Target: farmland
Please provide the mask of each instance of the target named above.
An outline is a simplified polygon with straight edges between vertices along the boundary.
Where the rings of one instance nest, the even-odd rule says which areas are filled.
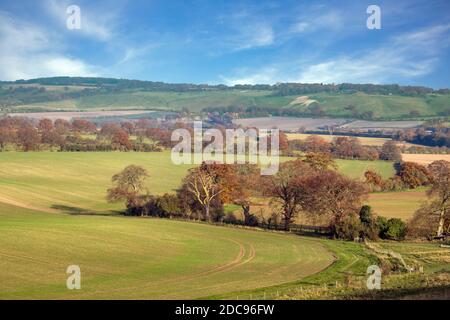
[[[402,154],[402,157],[403,161],[414,162],[424,165],[427,165],[435,161],[441,160],[450,161],[450,154]]]
[[[358,139],[361,143],[362,145],[371,146],[381,146],[387,141],[392,140],[387,138],[364,137],[358,137]],[[288,140],[303,140],[307,138],[311,134],[290,133],[287,134]],[[329,142],[334,141],[332,140],[339,136],[333,135],[316,135],[318,136]]]
[[[117,152],[75,153],[53,152],[0,152],[0,201],[1,283],[0,298],[97,299],[159,299],[244,297],[248,295],[273,294],[273,288],[277,288],[289,298],[292,288],[314,286],[322,283],[341,281],[343,270],[351,270],[356,274],[362,274],[368,263],[374,259],[361,245],[268,232],[161,219],[121,217],[116,210],[123,210],[123,205],[107,203],[105,199],[106,190],[110,185],[110,177],[129,164],[143,165],[151,174],[146,186],[153,195],[176,191],[189,166],[174,166],[170,160],[170,153],[125,153]],[[399,193],[372,194],[369,202],[379,215],[407,218],[407,214],[397,209],[412,208],[412,199],[424,198],[421,189],[420,194],[412,192],[410,198]],[[339,169],[350,177],[361,178],[366,168],[373,168],[387,178],[393,174],[392,162],[377,161],[337,160]],[[81,266],[83,276],[81,292],[65,290],[65,269],[73,263]],[[339,261],[328,268],[337,257]]]
[[[117,217],[77,216],[41,212],[0,204],[0,241],[2,245],[0,252],[0,299],[34,298],[61,299],[188,299],[240,290],[247,290],[296,280],[324,269],[334,261],[333,255],[322,245],[313,240],[287,235],[243,230],[199,224],[156,219],[137,219]],[[79,265],[82,271],[82,290],[68,291],[65,286],[66,268],[73,264]]]
[[[264,90],[242,90],[234,88],[228,88],[224,90],[212,89],[188,92],[184,91],[148,91],[143,88],[127,89],[109,92],[95,91],[96,85],[72,85],[58,86],[35,83],[23,84],[13,84],[0,85],[0,102],[9,98],[8,89],[19,89],[23,87],[33,87],[44,90],[43,96],[39,98],[39,102],[17,103],[12,107],[12,112],[24,110],[45,111],[63,110],[68,111],[133,110],[140,109],[180,111],[184,108],[192,112],[198,112],[208,107],[219,108],[225,108],[230,106],[255,107],[262,109],[273,110],[277,109],[282,112],[292,112],[307,115],[311,106],[319,106],[323,112],[322,116],[332,118],[357,118],[361,115],[370,112],[371,119],[382,120],[399,120],[434,117],[447,113],[450,100],[450,95],[434,93],[413,96],[404,96],[396,94],[369,94],[361,92],[338,93],[322,92],[306,95],[281,95],[277,93],[276,88]],[[59,92],[66,93],[81,92],[73,98],[63,96],[63,99],[46,99],[46,92],[51,93]],[[83,91],[89,88],[96,92],[84,96]],[[32,101],[33,97],[25,96],[25,101]],[[414,111],[415,116],[411,116],[410,111]],[[362,121],[358,126],[365,125]],[[1,95],[3,90],[5,97]],[[17,101],[21,101],[20,96]]]
[[[374,193],[370,194],[368,203],[378,215],[388,218],[400,218],[405,221],[409,220],[413,216],[415,212],[421,205],[421,204],[427,200],[426,194],[426,190],[420,189],[414,189],[416,190],[411,190],[392,192]]]
[[[8,152],[0,153],[0,201],[35,209],[45,210],[57,208],[73,211],[97,211],[101,212],[120,209],[118,205],[107,204],[105,198],[107,189],[110,185],[111,176],[118,172],[128,165],[133,164],[140,165],[147,169],[150,175],[146,186],[150,192],[154,194],[173,193],[180,184],[187,171],[192,166],[186,165],[176,166],[172,164],[169,151],[159,153],[127,153],[113,152],[79,153],[45,152],[24,153],[20,152]],[[381,161],[367,161],[337,160],[338,166],[343,173],[353,178],[362,178],[365,171],[370,168],[380,173],[383,177],[387,178],[393,175],[394,169],[391,162]],[[282,162],[293,158],[283,158]]]

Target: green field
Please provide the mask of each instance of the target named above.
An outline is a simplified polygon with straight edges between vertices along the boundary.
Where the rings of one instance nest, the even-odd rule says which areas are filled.
[[[334,261],[333,255],[318,242],[294,236],[213,226],[203,224],[154,219],[94,216],[75,216],[38,212],[1,204],[0,209],[0,270],[0,298],[97,299],[188,299],[239,290],[253,289],[296,280],[322,270]],[[82,274],[82,290],[67,290],[65,285],[67,277],[65,273],[67,267],[74,264],[80,266]]]
[[[420,207],[422,203],[427,201],[426,190],[422,189],[416,189],[412,190],[408,190],[395,192],[379,192],[370,194],[368,204],[372,207],[376,214],[389,218],[400,218],[406,221],[412,218],[416,210]]]
[[[235,90],[218,90],[194,92],[154,92],[134,90],[116,93],[98,94],[59,101],[42,102],[13,107],[13,111],[26,110],[103,110],[136,109],[179,110],[186,108],[193,112],[198,112],[207,107],[222,107],[235,106],[269,108],[279,108],[287,111],[292,110],[304,111],[308,109],[308,104],[296,104],[291,102],[297,99],[299,95],[285,96],[274,95],[273,91],[253,90]],[[354,111],[360,114],[367,112],[373,112],[373,119],[391,119],[404,120],[411,118],[410,111],[418,112],[420,118],[438,116],[450,111],[450,95],[431,94],[413,97],[394,95],[372,95],[359,92],[348,94],[321,93],[308,95],[308,98],[317,101],[327,117],[345,117],[350,118],[354,117]],[[353,106],[354,110],[349,110],[349,106]]]
[[[240,298],[312,298],[334,296],[339,297],[341,293],[332,290],[318,295],[317,286],[331,287],[334,283],[343,282],[347,271],[363,280],[367,266],[378,260],[360,244],[295,236],[287,234],[164,219],[123,217],[114,212],[124,208],[119,204],[107,204],[105,200],[106,188],[110,187],[110,177],[129,164],[143,165],[150,173],[147,186],[151,193],[174,192],[189,166],[175,166],[171,164],[169,152],[155,153],[116,153],[0,152],[0,293],[0,299],[40,298],[55,299],[137,299]],[[392,162],[339,160],[339,167],[346,174],[359,178],[369,165],[385,175],[392,174]],[[65,284],[68,275],[64,272],[69,265],[79,265],[82,273],[82,290],[67,290]],[[439,260],[426,262],[436,270],[449,255],[445,255]],[[423,252],[432,252],[437,249],[430,244]],[[408,245],[401,247],[403,253],[409,254]]]
[[[158,153],[133,153],[109,152],[77,153],[43,152],[26,153],[20,152],[0,152],[0,201],[27,208],[47,211],[52,208],[60,209],[72,213],[93,211],[103,213],[113,210],[122,209],[121,205],[105,203],[106,189],[111,185],[110,178],[116,173],[131,164],[141,165],[148,170],[150,177],[147,182],[147,187],[150,193],[157,194],[176,191],[190,166],[186,165],[178,166],[172,164],[169,151]],[[392,163],[383,161],[371,161],[337,160],[338,166],[343,173],[354,178],[362,178],[365,171],[370,168],[379,172],[385,177],[391,176],[394,171]],[[293,158],[285,158],[281,160],[290,160]]]

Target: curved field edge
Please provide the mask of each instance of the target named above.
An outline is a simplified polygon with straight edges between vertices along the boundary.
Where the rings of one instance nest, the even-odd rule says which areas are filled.
[[[0,299],[193,299],[208,295],[222,294],[236,289],[249,290],[293,281],[323,270],[334,261],[334,256],[315,240],[284,234],[159,219],[94,216],[72,216],[64,214],[46,213],[0,204],[0,270]],[[82,272],[82,290],[66,290],[66,267],[74,264],[79,265]]]
[[[438,244],[425,242],[404,242],[382,241],[376,244],[383,248],[391,250],[402,256],[409,266],[423,266],[423,272],[388,271],[384,270],[383,265],[395,263],[395,259],[390,259],[382,256],[367,248],[364,244],[334,240],[321,239],[320,242],[336,255],[336,261],[323,271],[293,282],[252,290],[243,290],[221,295],[208,296],[201,299],[238,299],[243,300],[304,299],[438,299],[448,300],[450,296],[450,249],[440,248]],[[367,290],[367,268],[372,265],[376,265],[382,267],[382,275],[381,290]]]
[[[313,288],[323,288],[336,286],[336,283],[344,284],[345,278],[349,275],[361,275],[365,274],[367,267],[370,265],[379,263],[377,257],[370,253],[362,244],[337,240],[319,239],[315,240],[328,250],[335,257],[335,261],[331,265],[319,272],[298,280],[278,285],[252,290],[237,291],[227,294],[204,297],[201,299],[277,299],[294,292],[308,292]]]

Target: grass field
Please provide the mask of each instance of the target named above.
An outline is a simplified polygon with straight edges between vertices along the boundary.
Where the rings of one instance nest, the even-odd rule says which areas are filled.
[[[161,194],[167,192],[174,192],[179,186],[182,178],[190,166],[173,166],[168,152],[160,153],[70,153],[48,152],[25,153],[17,152],[6,152],[0,154],[0,201],[8,202],[30,208],[47,210],[54,206],[65,206],[87,210],[104,211],[118,209],[121,205],[107,204],[105,198],[107,189],[111,184],[110,180],[113,175],[132,163],[146,168],[151,176],[148,180],[147,189],[154,194]]]
[[[168,153],[113,153],[3,152],[0,157],[0,299],[40,298],[53,299],[126,299],[261,298],[295,298],[337,297],[341,294],[329,289],[319,294],[317,288],[344,281],[346,273],[350,272],[356,277],[364,277],[366,267],[376,262],[376,258],[360,244],[295,236],[286,234],[161,219],[124,217],[110,211],[122,209],[122,205],[107,204],[105,200],[106,189],[110,184],[110,177],[129,164],[143,165],[151,173],[147,186],[151,193],[174,192],[189,166],[173,166]],[[393,173],[392,163],[380,161],[364,161],[338,160],[340,171],[357,179],[370,166],[387,176]],[[370,201],[377,213],[384,216],[382,205],[396,214],[402,214],[398,209],[410,204],[420,196],[411,192],[410,197],[399,198],[397,193],[374,194]],[[66,267],[76,264],[80,266],[82,275],[82,290],[66,290],[65,283],[67,278]],[[449,258],[445,255],[434,261],[425,261],[437,271],[443,260]],[[427,253],[437,248],[430,246],[421,250]],[[401,251],[409,254],[406,244]],[[305,290],[300,296],[299,287]]]
[[[405,221],[409,220],[413,216],[415,212],[421,205],[421,204],[427,200],[426,194],[426,190],[422,189],[417,189],[413,190],[410,190],[394,192],[383,192],[370,194],[368,203],[373,209],[376,214],[389,218],[400,218]]]
[[[180,185],[182,178],[186,175],[189,165],[176,166],[172,164],[169,151],[159,153],[122,153],[118,152],[72,153],[48,152],[25,153],[21,152],[0,152],[0,202],[33,209],[47,211],[51,208],[57,208],[73,213],[94,211],[103,213],[112,210],[122,209],[121,205],[107,204],[105,198],[107,188],[111,186],[110,178],[129,164],[136,164],[144,167],[148,170],[150,177],[147,182],[147,187],[150,193],[157,194],[168,192],[174,192]],[[365,170],[372,168],[379,172],[385,177],[391,176],[394,170],[391,162],[377,161],[366,161],[338,160],[340,171],[354,178],[361,178]],[[284,160],[290,160],[293,158],[285,158]]]
[[[39,212],[0,204],[0,270],[0,298],[97,299],[167,299],[194,298],[239,290],[247,290],[296,280],[324,269],[334,261],[334,256],[320,243],[296,236],[213,226],[203,224],[172,221],[160,219],[143,219],[119,217],[89,216],[75,216]],[[82,274],[82,290],[67,291],[65,284],[67,277],[65,273],[67,267],[74,264],[80,266]]]
[[[358,137],[358,139],[361,143],[362,145],[373,146],[381,146],[387,141],[391,140],[392,139],[384,138],[383,138],[361,137]],[[307,138],[310,134],[287,133],[288,140],[303,140]],[[328,135],[316,135],[324,139],[329,142],[334,141],[332,140],[339,136],[333,135],[334,136]]]

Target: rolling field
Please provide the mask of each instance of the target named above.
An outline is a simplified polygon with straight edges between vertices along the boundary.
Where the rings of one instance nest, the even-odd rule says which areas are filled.
[[[297,236],[213,226],[203,224],[154,219],[94,216],[74,216],[62,214],[46,213],[0,204],[0,299],[44,299],[190,299],[241,290],[249,290],[297,280],[322,270],[329,266],[335,259],[331,252],[318,242]],[[70,265],[78,265],[81,269],[81,290],[66,290],[66,268]]]
[[[150,193],[157,194],[162,194],[166,192],[173,192],[179,187],[181,180],[190,166],[173,166],[168,152],[158,153],[70,153],[48,152],[25,153],[17,152],[6,152],[0,154],[0,202],[4,202],[25,207],[47,211],[53,207],[61,208],[73,213],[93,210],[99,212],[104,212],[109,210],[122,209],[121,205],[107,204],[105,198],[107,188],[111,186],[110,180],[113,175],[129,165],[134,164],[140,165],[146,168],[151,176],[147,181],[147,187]]]
[[[37,210],[48,211],[60,210],[71,213],[86,213],[90,212],[107,213],[111,210],[123,209],[120,204],[107,204],[105,198],[107,188],[111,186],[110,180],[112,176],[130,164],[136,164],[145,167],[151,176],[147,181],[147,187],[150,193],[159,194],[174,192],[180,186],[182,178],[186,175],[189,165],[176,166],[172,164],[169,151],[164,152],[147,153],[96,152],[88,153],[42,152],[27,153],[19,152],[6,152],[0,153],[0,202]],[[337,160],[338,166],[343,173],[353,178],[362,178],[366,169],[371,168],[381,173],[385,177],[391,176],[394,171],[392,163],[383,161],[367,161]],[[283,158],[282,160],[291,160],[294,158]]]
[[[279,291],[284,295],[298,294],[298,285],[306,289],[303,298],[310,298],[308,288],[328,283],[342,282],[347,271],[364,277],[366,266],[376,261],[361,244],[301,237],[287,234],[162,219],[122,217],[113,211],[123,209],[122,204],[107,204],[105,200],[106,189],[110,186],[110,177],[131,163],[144,166],[151,174],[146,185],[151,193],[173,192],[179,185],[189,166],[173,166],[169,152],[155,153],[114,153],[3,152],[0,156],[0,299],[151,299],[244,298],[278,297]],[[387,177],[393,174],[392,162],[339,160],[338,165],[343,173],[358,179],[370,166]],[[396,215],[420,196],[411,191],[410,197],[400,199],[396,193],[373,194],[380,199],[370,199],[377,214],[384,215],[382,205]],[[70,265],[80,265],[82,290],[66,290],[66,268]]]

